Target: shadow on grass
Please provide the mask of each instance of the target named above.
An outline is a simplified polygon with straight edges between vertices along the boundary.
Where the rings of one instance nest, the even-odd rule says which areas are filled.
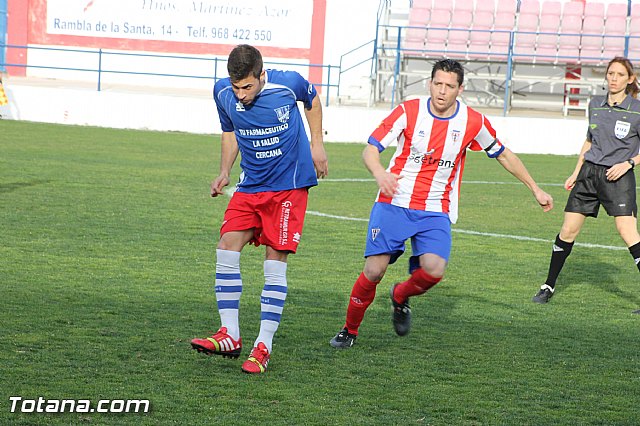
[[[565,265],[559,277],[556,291],[561,294],[565,290],[575,285],[584,285],[585,289],[589,287],[596,287],[606,292],[638,305],[640,301],[639,295],[620,288],[616,282],[616,275],[627,272],[619,269],[616,265],[602,260],[601,256],[586,255],[582,254],[580,256],[570,257]],[[629,258],[628,274],[632,275],[637,273],[632,261]],[[624,252],[616,252],[611,256],[626,256]]]
[[[49,183],[49,180],[35,180],[27,182],[20,182],[0,183],[0,193],[7,193],[15,191],[19,189],[31,187]]]

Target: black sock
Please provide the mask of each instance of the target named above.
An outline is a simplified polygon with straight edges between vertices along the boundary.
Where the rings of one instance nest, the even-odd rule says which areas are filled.
[[[640,242],[628,248],[631,254],[635,261],[636,265],[640,272]]]
[[[557,278],[563,267],[566,259],[570,255],[574,242],[569,243],[561,240],[557,234],[553,249],[549,269],[548,276],[545,283],[554,289]]]

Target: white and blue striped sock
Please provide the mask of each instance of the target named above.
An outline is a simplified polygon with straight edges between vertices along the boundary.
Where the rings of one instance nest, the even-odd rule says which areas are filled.
[[[264,265],[265,284],[261,296],[261,322],[260,331],[254,346],[257,346],[259,342],[263,342],[271,354],[272,350],[272,341],[280,322],[287,293],[287,282],[286,277],[287,263],[274,260],[265,260]]]
[[[240,259],[240,252],[216,249],[216,268],[215,291],[218,309],[221,321],[221,326],[227,328],[227,332],[233,339],[237,340],[240,338],[239,321],[239,302],[242,291],[242,284],[239,261]]]

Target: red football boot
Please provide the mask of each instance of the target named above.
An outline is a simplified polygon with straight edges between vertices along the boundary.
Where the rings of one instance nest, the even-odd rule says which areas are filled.
[[[270,358],[269,352],[264,343],[260,342],[256,347],[254,347],[249,358],[243,363],[242,367],[242,371],[246,373],[253,374],[260,374],[265,372]]]
[[[238,358],[241,352],[242,340],[240,337],[237,341],[227,334],[227,327],[221,327],[213,336],[202,339],[195,338],[191,342],[192,348],[202,353],[209,355],[222,355],[223,357]]]

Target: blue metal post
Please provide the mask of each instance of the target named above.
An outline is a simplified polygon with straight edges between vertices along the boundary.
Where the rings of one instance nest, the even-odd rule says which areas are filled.
[[[401,35],[402,27],[398,27],[398,36],[396,50],[396,60],[393,79],[393,86],[391,102],[391,108],[395,108],[395,97],[397,82],[399,75],[400,70],[401,40]]]
[[[343,68],[342,64],[344,55],[343,54],[340,58],[340,60],[338,68],[338,74],[337,93],[336,95],[337,97],[339,103],[340,96],[340,92],[341,78],[343,70]]]
[[[624,53],[624,57],[628,57],[629,43],[629,31],[625,31],[625,42]],[[632,0],[628,0],[627,16],[630,17],[631,13],[632,5]]]
[[[97,90],[100,91],[101,91],[101,79],[102,61],[102,49],[99,49],[99,55],[98,74],[98,86]]]
[[[6,51],[7,37],[6,39],[7,31],[7,26],[8,4],[8,0],[0,0],[0,72],[5,72],[6,69],[4,65],[6,62]]]
[[[375,38],[375,42],[373,47],[372,62],[370,76],[373,77],[377,74],[378,69],[377,68],[377,54],[379,33],[380,21],[386,2],[385,0],[381,0],[378,9],[376,20]]]
[[[513,50],[514,34],[512,30],[510,33],[507,62],[507,70],[505,86],[505,90],[503,110],[503,116],[506,116],[510,105],[510,98],[511,84],[513,64]]]
[[[330,94],[329,95],[331,84],[330,85],[331,79],[331,65],[327,65],[327,70],[328,68],[327,75],[326,95],[326,101],[325,106],[327,107],[329,106],[329,102]]]

